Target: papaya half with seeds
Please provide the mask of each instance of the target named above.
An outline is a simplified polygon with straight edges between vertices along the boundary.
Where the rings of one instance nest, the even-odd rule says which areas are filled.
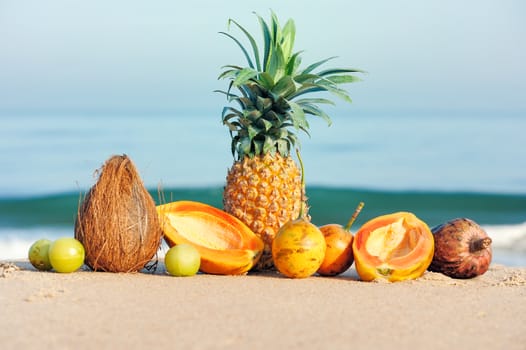
[[[434,252],[434,238],[427,224],[419,219],[414,214],[407,212],[398,212],[377,217],[367,222],[356,232],[353,242],[353,248],[356,270],[361,280],[368,281],[379,279],[393,282],[418,278],[426,271],[432,261]]]
[[[264,243],[250,228],[233,216],[217,208],[203,203],[191,201],[177,201],[157,206],[157,210],[166,243],[171,247],[175,245],[185,243],[193,245],[201,255],[201,263],[200,270],[205,273],[227,275],[237,275],[246,273],[256,264],[260,257],[264,247]]]

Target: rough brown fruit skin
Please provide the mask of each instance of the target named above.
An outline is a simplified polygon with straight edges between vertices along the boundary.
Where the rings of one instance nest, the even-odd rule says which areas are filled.
[[[146,266],[154,257],[161,244],[162,232],[158,217],[154,200],[145,187],[134,164],[127,155],[116,155],[109,158],[99,171],[99,178],[86,195],[79,208],[75,225],[75,236],[84,246],[86,255],[85,263],[95,271],[118,272],[136,272]]]
[[[267,154],[251,158],[246,156],[241,160],[234,163],[228,173],[226,185],[223,194],[223,200],[224,210],[242,221],[265,242],[265,248],[255,270],[275,270],[272,258],[272,243],[277,232],[285,223],[298,217],[301,207],[305,205],[303,199],[303,187],[301,181],[301,172],[291,156],[283,157],[278,153],[274,155]]]
[[[483,229],[478,224],[471,220],[466,218],[457,218],[432,229],[435,241],[435,250],[433,259],[429,271],[440,272],[452,278],[472,278],[484,274],[488,269],[492,258],[491,239]]]

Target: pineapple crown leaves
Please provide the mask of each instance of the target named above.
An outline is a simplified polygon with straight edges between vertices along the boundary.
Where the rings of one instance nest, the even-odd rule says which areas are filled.
[[[336,57],[331,57],[321,60],[301,69],[301,51],[293,52],[296,30],[294,21],[290,18],[282,28],[275,13],[271,11],[270,21],[266,22],[262,17],[256,14],[262,32],[263,46],[261,52],[255,39],[246,29],[233,19],[229,19],[227,28],[234,26],[242,32],[250,44],[246,48],[239,39],[226,32],[219,33],[233,40],[241,50],[249,66],[225,65],[218,79],[228,79],[230,83],[227,91],[217,91],[226,95],[229,102],[237,102],[239,109],[230,106],[224,107],[222,115],[223,123],[228,126],[232,140],[232,153],[240,158],[245,155],[252,156],[276,151],[285,156],[289,155],[290,151],[299,141],[294,132],[300,130],[308,134],[309,125],[305,116],[310,115],[322,118],[330,125],[332,120],[318,105],[323,104],[334,105],[334,102],[326,98],[303,96],[318,92],[326,92],[351,103],[350,95],[339,85],[362,80],[351,73],[366,73],[360,69],[345,68],[321,69],[322,65]],[[240,93],[233,93],[231,88],[236,88]]]

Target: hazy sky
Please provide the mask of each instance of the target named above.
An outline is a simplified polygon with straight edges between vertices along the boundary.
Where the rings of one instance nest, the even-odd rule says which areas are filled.
[[[226,82],[216,81],[221,65],[245,63],[242,54],[234,44],[217,32],[225,30],[228,17],[236,19],[259,37],[259,29],[253,10],[268,18],[269,8],[274,9],[283,22],[290,17],[295,18],[297,29],[296,50],[305,50],[304,59],[306,63],[332,56],[339,56],[332,65],[358,67],[369,72],[362,83],[349,86],[354,102],[352,108],[359,110],[471,110],[526,111],[526,2],[521,0],[435,1],[408,0],[402,1],[248,1],[152,1],[0,0],[0,112],[159,112],[218,113],[225,100],[212,90],[225,88]]]

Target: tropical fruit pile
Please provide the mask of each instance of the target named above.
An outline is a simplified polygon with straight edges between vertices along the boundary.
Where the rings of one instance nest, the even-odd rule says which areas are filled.
[[[320,106],[335,104],[327,96],[334,96],[351,103],[351,98],[342,85],[359,81],[357,75],[365,72],[354,68],[324,68],[330,57],[307,65],[302,65],[302,51],[294,51],[296,28],[290,19],[282,27],[273,11],[269,21],[256,14],[263,38],[261,44],[239,23],[231,19],[228,25],[242,33],[242,40],[227,32],[220,32],[239,48],[247,62],[244,66],[233,64],[223,66],[219,78],[228,80],[228,88],[219,92],[226,97],[228,105],[223,108],[222,121],[230,132],[233,163],[226,176],[222,210],[203,203],[185,200],[155,204],[142,182],[131,160],[125,155],[111,157],[100,170],[98,182],[92,187],[79,207],[75,228],[76,243],[83,247],[82,258],[91,269],[113,272],[134,272],[149,266],[164,239],[170,248],[165,257],[165,265],[168,273],[175,276],[191,276],[199,272],[211,274],[236,275],[256,271],[276,271],[289,278],[304,278],[317,274],[321,276],[336,276],[348,270],[353,263],[361,280],[367,281],[378,280],[397,281],[419,278],[428,268],[456,278],[470,278],[485,273],[491,260],[491,240],[476,223],[468,219],[456,219],[432,230],[411,212],[390,213],[370,219],[353,235],[349,229],[363,206],[361,202],[345,227],[333,223],[318,227],[311,223],[308,211],[303,163],[299,149],[298,132],[310,133],[307,116],[320,117],[330,125],[331,119]],[[59,271],[44,241],[29,251],[30,260],[38,269]],[[69,273],[81,267],[74,264],[68,269]],[[58,254],[57,260],[68,258]]]

